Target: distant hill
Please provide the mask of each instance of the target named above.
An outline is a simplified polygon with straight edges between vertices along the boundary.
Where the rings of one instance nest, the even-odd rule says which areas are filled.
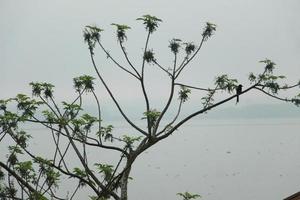
[[[295,105],[289,104],[255,104],[257,105],[237,106],[219,107],[214,109],[203,115],[199,118],[218,119],[234,119],[238,118],[242,119],[267,118],[300,118],[300,107],[296,107]],[[135,120],[139,120],[143,117],[142,112],[143,105],[139,105],[133,104],[135,105],[123,105],[124,110],[131,119]],[[102,115],[104,120],[114,121],[123,119],[122,117],[114,106],[108,106],[106,107],[102,107]],[[93,107],[87,107],[86,111],[96,114],[95,111],[96,109]],[[186,112],[182,115],[186,116],[187,111],[194,111],[191,106],[184,109]],[[174,112],[175,111],[171,111],[167,116],[173,116]]]
[[[258,104],[256,105],[251,105],[239,107],[235,107],[233,110],[233,107],[221,108],[214,110],[212,110],[208,115],[207,113],[207,117],[212,118],[245,118],[243,119],[252,118],[300,118],[300,107],[296,107],[295,105],[287,104]]]

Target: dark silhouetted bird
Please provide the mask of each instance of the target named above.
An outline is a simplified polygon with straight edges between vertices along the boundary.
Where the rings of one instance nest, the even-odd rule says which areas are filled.
[[[243,93],[242,92],[242,88],[243,86],[241,84],[237,86],[236,90],[237,98],[236,103],[240,102],[239,101],[239,94]]]

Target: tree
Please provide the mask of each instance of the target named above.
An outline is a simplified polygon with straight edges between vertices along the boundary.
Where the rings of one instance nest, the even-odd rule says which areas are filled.
[[[154,16],[145,15],[137,19],[144,24],[147,34],[142,58],[142,65],[138,67],[132,63],[125,48],[127,37],[126,33],[131,27],[121,24],[112,24],[116,29],[117,40],[124,57],[125,63],[120,63],[108,50],[101,41],[102,29],[95,26],[86,26],[83,32],[84,40],[87,44],[93,68],[116,107],[124,119],[140,135],[126,135],[119,137],[114,134],[112,125],[103,125],[101,113],[100,101],[94,89],[94,77],[86,75],[80,76],[73,79],[76,98],[70,102],[57,102],[54,97],[54,85],[48,83],[34,82],[30,83],[33,97],[22,94],[10,99],[0,100],[0,142],[9,144],[8,149],[7,160],[0,161],[0,195],[2,199],[73,199],[79,191],[83,189],[88,191],[88,197],[93,200],[113,199],[118,200],[127,200],[128,183],[132,166],[137,158],[152,146],[167,138],[189,120],[194,117],[208,112],[213,109],[235,99],[252,90],[256,90],[266,95],[281,101],[290,102],[298,106],[300,105],[300,95],[288,98],[280,97],[281,92],[298,88],[300,82],[290,85],[282,83],[285,77],[274,73],[275,63],[268,59],[260,61],[264,66],[261,73],[249,75],[249,85],[243,90],[239,82],[225,74],[216,77],[214,85],[210,88],[191,86],[177,81],[182,73],[199,53],[202,47],[216,31],[216,24],[207,22],[202,32],[200,41],[198,45],[175,38],[169,42],[169,47],[174,57],[172,67],[167,68],[159,63],[155,56],[155,52],[149,48],[150,39],[155,32],[162,20]],[[141,114],[147,125],[145,129],[140,127],[128,117],[108,85],[95,61],[96,51],[96,46],[122,71],[135,80],[140,86],[145,104],[145,111]],[[145,85],[145,68],[147,64],[158,68],[170,82],[170,89],[167,101],[161,110],[153,109]],[[44,156],[31,149],[33,135],[24,131],[23,124],[37,124],[48,129],[53,145],[49,151],[50,155]],[[188,101],[192,91],[207,93],[201,98],[202,106],[186,116],[180,117],[184,103]],[[89,159],[88,154],[93,149],[94,151],[107,150],[117,153],[117,159],[109,163],[96,160]],[[85,92],[95,99],[98,115],[94,116],[83,111],[83,96]],[[69,179],[77,181],[76,185],[71,193],[62,195],[59,191],[59,186]],[[171,119],[165,117],[172,104],[177,106],[177,111]],[[200,196],[186,192],[177,194],[185,199],[194,199]],[[213,99],[218,94],[223,95],[223,99],[218,102]],[[78,160],[79,164],[72,162],[74,154]],[[161,123],[163,119],[169,120],[166,124]],[[178,101],[174,102],[177,96]]]
[[[182,200],[186,200],[195,199],[201,197],[200,195],[196,194],[192,194],[188,192],[183,192],[185,193],[177,193],[177,195],[182,197],[184,199]]]

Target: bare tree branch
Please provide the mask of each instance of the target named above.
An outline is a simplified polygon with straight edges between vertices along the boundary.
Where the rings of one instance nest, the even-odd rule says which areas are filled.
[[[126,59],[126,60],[131,67],[135,72],[139,79],[141,79],[141,75],[139,73],[133,65],[129,59],[126,50],[125,52],[125,47],[124,47],[122,42],[120,41],[119,40],[120,47]]]
[[[193,86],[180,83],[174,83],[174,85],[182,86],[193,89],[205,91],[209,91],[207,92],[212,91],[216,89],[202,88]],[[220,90],[222,89],[218,89],[216,90]]]
[[[256,87],[254,87],[255,89],[260,91],[269,96],[278,100],[284,101],[287,102],[292,102],[292,100],[291,99],[283,98],[277,96],[267,92],[264,90],[260,88]]]
[[[158,63],[157,60],[153,60],[154,64],[159,67],[159,68],[165,72],[170,76],[172,76],[172,74]]]
[[[149,112],[150,108],[150,106],[148,96],[146,91],[145,89],[144,76],[145,60],[146,62],[145,55],[145,54],[147,50],[150,36],[151,32],[149,30],[148,33],[145,45],[143,59],[142,65],[141,80],[140,78],[141,82],[141,85],[143,93],[145,99],[146,107],[146,112]],[[151,132],[151,128],[149,116],[145,116],[147,117],[147,121],[148,133],[150,137]]]
[[[115,98],[111,91],[102,77],[95,63],[92,52],[91,51],[90,49],[90,55],[93,65],[94,68],[96,72],[102,83],[106,89],[113,101],[117,107],[119,111],[124,118],[130,125],[141,133],[145,135],[146,137],[147,135],[147,133],[138,127],[132,122],[131,121],[125,114],[121,108],[119,104]]]
[[[117,66],[124,71],[131,75],[137,79],[140,79],[139,76],[138,76],[134,74],[133,73],[122,66],[112,57],[108,51],[107,51],[99,40],[97,40],[97,41],[99,45],[106,54],[108,58],[110,58],[116,65]]]
[[[177,73],[175,76],[175,78],[176,80],[184,68],[188,65],[190,61],[192,61],[195,56],[197,55],[201,48],[205,40],[205,37],[203,36],[199,46],[198,48],[190,58],[186,60],[186,61],[183,65],[179,67],[176,73]]]

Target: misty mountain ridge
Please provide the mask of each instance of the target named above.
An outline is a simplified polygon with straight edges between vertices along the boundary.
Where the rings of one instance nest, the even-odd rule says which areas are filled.
[[[252,104],[254,105],[233,106],[223,107],[219,107],[211,110],[204,114],[199,115],[197,118],[204,119],[253,119],[268,118],[272,119],[288,118],[300,118],[300,108],[290,104]],[[130,119],[135,120],[141,120],[143,116],[143,105],[139,105],[134,103],[134,104],[123,105],[123,110]],[[102,116],[103,120],[116,121],[123,119],[121,115],[117,109],[113,106],[106,106],[102,108]],[[196,112],[195,106],[186,106],[181,114],[181,118],[188,115],[188,113]],[[84,110],[96,116],[98,114],[94,111],[98,110],[93,106],[87,106]],[[172,119],[176,112],[176,109],[171,109],[167,114],[166,112],[166,117]]]

